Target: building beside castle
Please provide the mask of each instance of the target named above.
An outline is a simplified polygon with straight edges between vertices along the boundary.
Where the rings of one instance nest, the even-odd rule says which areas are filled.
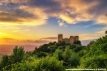
[[[65,41],[67,43],[74,44],[74,42],[79,41],[79,36],[71,36],[68,38],[63,38],[63,34],[59,34],[58,37],[58,42],[63,41]]]

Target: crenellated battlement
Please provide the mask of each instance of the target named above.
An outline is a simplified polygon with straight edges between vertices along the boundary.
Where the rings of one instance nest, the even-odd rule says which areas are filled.
[[[64,41],[68,43],[72,44],[77,41],[79,41],[79,36],[70,36],[70,38],[63,38],[63,34],[59,34],[58,37],[58,43],[60,41]]]

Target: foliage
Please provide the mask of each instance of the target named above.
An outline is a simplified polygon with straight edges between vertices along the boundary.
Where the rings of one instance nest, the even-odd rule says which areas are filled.
[[[1,54],[0,57],[0,61],[1,63],[2,56]]]
[[[81,46],[81,41],[75,41],[74,44],[80,44]]]
[[[10,69],[8,69],[8,70],[15,71],[64,71],[64,68],[61,61],[59,61],[56,59],[52,57],[45,57],[47,58],[37,59],[32,58],[30,61],[28,60],[25,62],[18,63],[14,64],[12,64]],[[4,68],[5,71],[6,69],[7,71],[8,66]],[[32,61],[31,62],[31,60],[32,60]]]
[[[35,69],[37,71],[44,71],[42,70],[47,71],[64,71],[64,68],[61,61],[59,61],[55,58],[53,57],[49,58],[51,57],[48,57],[41,59],[37,65]]]
[[[89,52],[81,58],[80,65],[81,63],[80,67],[89,68],[107,68],[107,36],[100,38],[93,42],[89,45],[88,46]]]
[[[0,66],[0,69],[8,65],[9,59],[7,55],[4,55],[2,58]]]
[[[80,58],[77,53],[76,53],[73,51],[67,46],[63,54],[64,64],[64,66],[77,67],[78,64],[79,66],[79,62]]]
[[[24,52],[23,48],[22,47],[18,48],[17,45],[13,50],[13,54],[9,56],[5,55],[3,56],[0,64],[0,70],[3,70],[3,68],[9,65],[9,67],[8,67],[9,69],[10,65],[15,63],[20,62],[23,60]]]
[[[11,57],[13,63],[20,62],[21,62],[22,58],[23,60],[24,53],[24,49],[22,47],[18,48],[17,46],[13,49],[13,53]]]
[[[13,50],[13,51],[12,55],[8,56],[7,55],[3,56],[1,61],[0,64],[0,71],[64,71],[66,67],[67,68],[92,68],[90,69],[95,68],[107,68],[107,36],[104,37],[100,38],[95,41],[89,42],[91,43],[86,46],[82,46],[80,42],[79,41],[74,44],[70,44],[63,41],[56,43],[58,42],[51,42],[47,44],[45,44],[41,46],[38,48],[36,47],[33,52],[24,52],[24,49],[21,47],[15,47]]]

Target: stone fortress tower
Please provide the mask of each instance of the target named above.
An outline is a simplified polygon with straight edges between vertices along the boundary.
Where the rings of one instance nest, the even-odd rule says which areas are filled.
[[[58,36],[58,42],[63,40],[63,36],[64,35],[60,34]]]
[[[58,37],[58,42],[63,41],[65,41],[67,43],[74,44],[74,42],[79,41],[79,36],[70,36],[70,38],[64,38],[63,40],[63,34],[59,34]]]

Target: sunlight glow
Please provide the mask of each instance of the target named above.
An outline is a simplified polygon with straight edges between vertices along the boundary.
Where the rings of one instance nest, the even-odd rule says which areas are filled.
[[[0,33],[0,37],[1,39],[4,35],[5,37],[5,34],[1,32]]]
[[[6,33],[4,33],[0,32],[0,38],[14,38],[14,36],[10,34]]]

